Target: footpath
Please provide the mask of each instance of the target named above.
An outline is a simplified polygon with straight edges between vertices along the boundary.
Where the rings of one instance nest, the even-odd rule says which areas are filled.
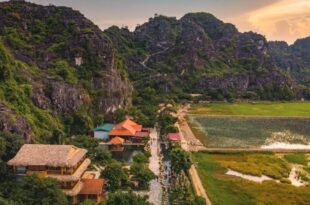
[[[194,135],[186,121],[185,116],[185,115],[187,111],[187,107],[184,107],[179,109],[177,113],[178,121],[176,125],[179,129],[180,130],[181,142],[181,148],[188,152],[206,150],[206,149],[202,144]],[[208,205],[212,205],[211,201],[208,196],[203,186],[200,178],[196,169],[195,165],[192,165],[189,171],[189,172],[193,186],[197,195],[204,198],[207,204]]]

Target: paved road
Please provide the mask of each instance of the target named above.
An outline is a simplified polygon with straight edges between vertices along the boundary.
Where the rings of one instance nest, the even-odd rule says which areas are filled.
[[[150,136],[150,144],[151,154],[149,166],[150,170],[158,177],[150,182],[149,198],[149,202],[153,204],[154,205],[161,205],[162,203],[162,197],[163,193],[162,186],[160,182],[160,160],[159,155],[160,149],[159,151],[158,134],[156,130],[157,129],[152,129]]]

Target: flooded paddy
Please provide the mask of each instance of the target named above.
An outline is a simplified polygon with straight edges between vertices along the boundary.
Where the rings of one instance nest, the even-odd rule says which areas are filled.
[[[255,117],[222,116],[192,115],[187,115],[188,121],[196,137],[207,147],[257,147],[264,146],[267,148],[291,148],[310,149],[310,118],[303,118]]]

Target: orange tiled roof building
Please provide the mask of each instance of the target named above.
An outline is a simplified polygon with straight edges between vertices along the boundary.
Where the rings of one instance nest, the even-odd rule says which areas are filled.
[[[143,128],[142,125],[140,125],[133,121],[129,119],[127,119],[122,122],[118,124],[111,130],[109,134],[110,140],[111,140],[116,137],[122,138],[126,141],[124,142],[142,142],[143,138],[148,137],[150,133],[148,129]]]

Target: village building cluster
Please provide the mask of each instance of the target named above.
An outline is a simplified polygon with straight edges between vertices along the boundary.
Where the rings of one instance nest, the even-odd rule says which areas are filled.
[[[34,174],[42,178],[49,177],[58,180],[61,184],[61,188],[72,204],[78,204],[86,200],[91,200],[96,203],[102,202],[106,197],[105,184],[105,180],[87,171],[92,161],[87,156],[87,150],[76,147],[72,145],[55,145],[33,144],[24,144],[18,152],[15,157],[8,161],[7,165],[12,166],[17,177],[21,177]],[[98,139],[102,145],[106,145],[111,152],[122,152],[125,146],[140,145],[144,146],[149,139],[151,130],[151,128],[145,128],[137,123],[129,119],[127,119],[118,124],[113,124],[105,123],[95,128],[92,133],[92,137]],[[180,144],[181,140],[179,133],[169,133],[166,137],[172,146]]]

